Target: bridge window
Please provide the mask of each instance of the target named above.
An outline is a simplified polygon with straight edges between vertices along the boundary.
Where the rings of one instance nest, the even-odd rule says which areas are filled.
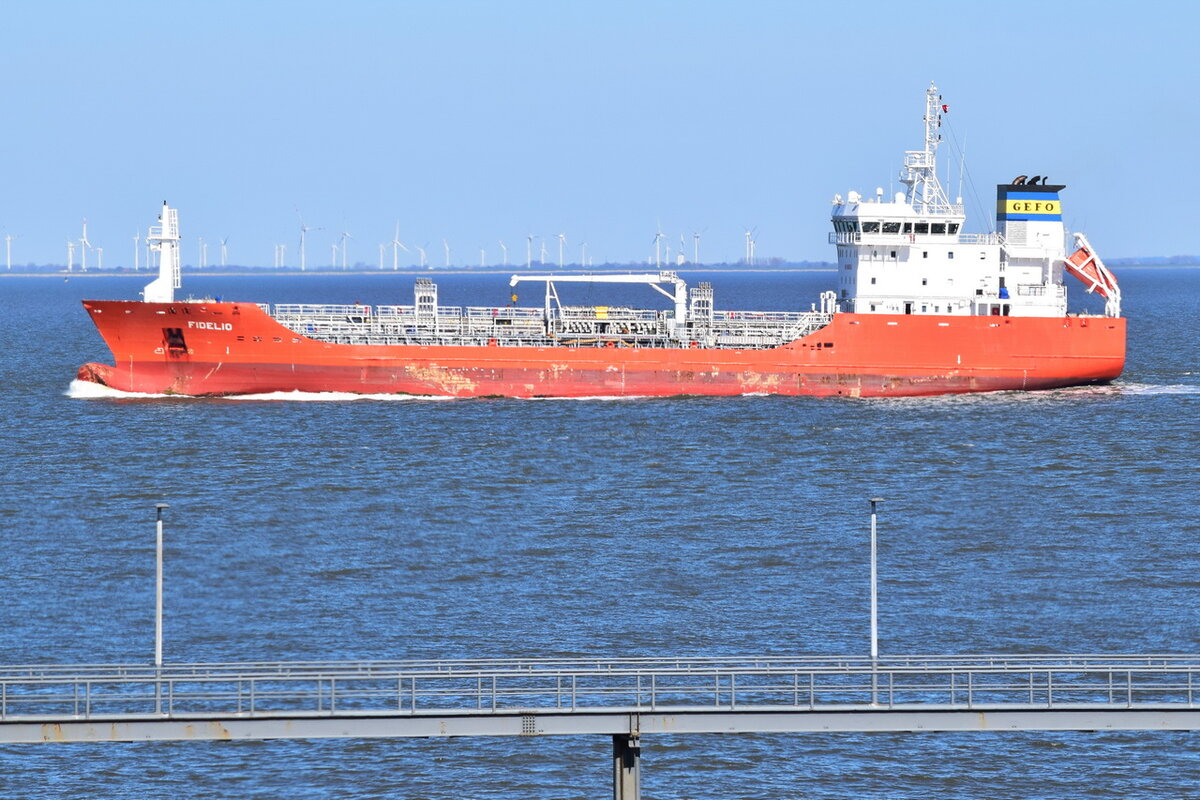
[[[914,228],[914,233],[919,234],[925,234],[929,233],[929,223],[920,222],[922,223],[915,223]]]
[[[946,234],[946,223],[934,223],[930,225],[931,233],[936,234]]]
[[[948,234],[954,235],[958,233],[960,227],[959,223],[948,223]]]
[[[896,234],[900,233],[900,227],[901,223],[897,222],[884,222],[882,225],[882,232],[886,234]]]
[[[928,251],[923,251],[922,254],[922,258],[928,258]]]
[[[913,231],[913,227],[912,223],[903,223],[903,234],[911,234]]]
[[[880,229],[880,222],[876,221],[866,221],[862,223],[862,233],[879,233]]]
[[[893,250],[891,251],[890,252],[890,257],[894,260],[897,256],[897,251]]]
[[[874,277],[873,276],[870,280],[871,285],[875,285],[876,283],[876,278]]]
[[[954,260],[954,252],[949,250],[948,255],[948,259],[952,260],[953,258]]]

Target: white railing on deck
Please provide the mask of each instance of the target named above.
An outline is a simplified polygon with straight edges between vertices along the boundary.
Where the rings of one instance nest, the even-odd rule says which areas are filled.
[[[940,243],[974,245],[994,245],[1003,243],[1003,238],[998,233],[920,234],[849,233],[830,232],[828,236],[828,243],[841,245],[852,244],[933,244]]]

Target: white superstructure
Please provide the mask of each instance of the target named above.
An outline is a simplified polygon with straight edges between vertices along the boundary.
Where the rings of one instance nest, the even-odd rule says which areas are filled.
[[[943,115],[947,110],[935,85],[927,89],[924,122],[924,149],[906,152],[900,179],[908,188],[887,199],[880,187],[871,198],[854,191],[834,197],[830,243],[836,244],[839,269],[838,299],[841,310],[859,313],[1022,316],[1053,317],[1067,314],[1067,297],[1063,279],[1066,239],[1058,193],[1064,186],[1046,184],[1041,177],[1020,176],[1010,184],[998,186],[997,233],[964,234],[965,217],[960,197],[951,203],[937,176],[937,156]]]

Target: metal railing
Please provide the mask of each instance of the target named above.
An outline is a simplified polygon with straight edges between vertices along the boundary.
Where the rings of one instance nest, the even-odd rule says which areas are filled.
[[[894,656],[874,662],[860,657],[827,658],[599,659],[232,663],[166,665],[160,670],[137,664],[45,666],[33,665],[0,667],[0,720],[127,718],[148,715],[175,717],[226,715],[258,716],[299,715],[445,714],[490,712],[708,710],[852,710],[866,708],[937,710],[976,709],[1123,709],[1143,707],[1195,707],[1200,694],[1200,656],[1180,655]]]
[[[1003,237],[997,233],[969,233],[947,234],[917,233],[863,233],[829,232],[828,243],[841,245],[854,244],[933,244],[942,243],[972,245],[996,245],[1004,243]]]
[[[552,310],[548,321],[544,309],[524,307],[438,307],[436,316],[419,314],[413,306],[282,304],[274,306],[273,318],[292,331],[317,340],[342,344],[395,345],[547,346],[596,347],[621,344],[639,347],[685,348],[695,346],[723,348],[765,349],[785,344],[829,324],[833,315],[819,312],[713,311],[711,319],[696,321],[685,329],[672,328],[673,312],[625,307],[566,307]]]

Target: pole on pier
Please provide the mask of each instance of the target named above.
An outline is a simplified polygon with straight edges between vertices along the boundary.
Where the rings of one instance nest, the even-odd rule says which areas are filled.
[[[872,696],[871,701],[873,705],[878,704],[877,669],[878,653],[877,563],[877,504],[882,502],[883,498],[870,498],[871,527],[870,538],[870,650],[872,674]]]
[[[615,734],[613,738],[613,800],[640,800],[640,737],[635,734]]]
[[[163,512],[170,506],[165,503],[157,503],[155,507],[156,511],[156,598],[155,621],[155,668],[162,668],[162,627],[163,605]]]

